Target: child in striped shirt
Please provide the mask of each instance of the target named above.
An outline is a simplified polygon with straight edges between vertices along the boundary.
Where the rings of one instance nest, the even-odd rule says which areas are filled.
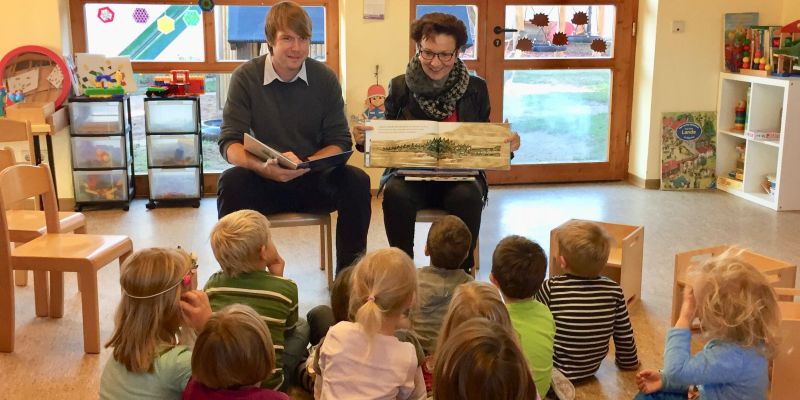
[[[559,228],[557,234],[560,257],[554,262],[560,262],[567,274],[553,277],[543,283],[535,298],[549,307],[555,321],[556,331],[554,346],[553,364],[569,379],[574,382],[594,375],[609,351],[609,341],[613,337],[615,348],[615,360],[618,367],[624,369],[636,369],[639,364],[635,342],[622,290],[618,284],[600,274],[608,260],[611,239],[607,232],[597,224],[586,221],[572,221]]]
[[[283,277],[284,262],[272,241],[267,218],[258,212],[250,210],[241,210],[227,215],[218,221],[209,236],[213,252],[222,269],[211,276],[203,289],[209,298],[212,309],[217,311],[231,304],[243,304],[253,308],[269,328],[276,355],[276,365],[272,375],[260,384],[262,388],[285,391],[292,383],[287,379],[295,376],[294,372],[301,361],[306,360],[309,331],[308,323],[298,317],[298,289],[295,282]]]

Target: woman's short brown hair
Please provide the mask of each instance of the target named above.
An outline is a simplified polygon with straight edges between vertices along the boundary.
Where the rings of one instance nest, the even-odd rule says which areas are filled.
[[[312,33],[312,23],[310,17],[300,5],[292,1],[284,1],[273,5],[266,17],[265,24],[265,33],[268,46],[271,54],[273,45],[279,30],[287,31],[291,31],[305,39],[310,38]]]
[[[440,13],[429,13],[422,16],[411,24],[410,37],[419,45],[423,39],[428,39],[436,35],[443,34],[453,37],[456,43],[456,52],[460,51],[467,41],[467,29],[465,24],[456,17],[450,14]]]
[[[239,304],[234,304],[224,308],[211,316],[198,336],[192,354],[192,376],[198,382],[212,389],[233,389],[256,384],[266,379],[272,374],[276,361],[272,339],[265,323],[251,307]]]

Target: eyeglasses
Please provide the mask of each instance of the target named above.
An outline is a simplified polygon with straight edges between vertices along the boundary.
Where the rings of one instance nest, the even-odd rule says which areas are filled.
[[[432,60],[436,57],[438,57],[440,61],[444,62],[448,62],[452,60],[456,53],[454,52],[442,52],[438,53],[423,49],[418,48],[418,53],[423,59],[428,61]]]

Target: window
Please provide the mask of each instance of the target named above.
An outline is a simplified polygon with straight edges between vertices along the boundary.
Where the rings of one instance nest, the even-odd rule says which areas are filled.
[[[267,53],[264,35],[264,19],[269,9],[277,0],[215,0],[216,5],[211,12],[202,12],[196,0],[135,0],[128,2],[121,0],[70,0],[70,12],[73,18],[72,31],[74,53],[96,53],[112,56],[126,55],[132,58],[134,73],[165,73],[172,69],[187,69],[193,72],[230,73],[243,61]],[[337,75],[339,70],[338,25],[338,0],[298,0],[312,18],[311,58],[325,62]]]

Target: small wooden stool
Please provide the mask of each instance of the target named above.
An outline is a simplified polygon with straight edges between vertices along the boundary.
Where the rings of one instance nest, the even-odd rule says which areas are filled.
[[[644,227],[618,224],[596,221],[589,221],[597,224],[604,228],[614,240],[611,246],[609,258],[605,267],[600,274],[606,276],[618,283],[623,291],[626,304],[641,297],[641,289],[643,258]],[[557,231],[563,224],[551,231],[550,240],[550,277],[565,274],[559,261],[560,251],[558,244]]]
[[[691,266],[696,265],[706,259],[720,255],[731,247],[727,245],[718,246],[694,250],[676,254],[675,259],[675,268],[673,281],[672,322],[673,326],[679,317],[683,296],[683,288],[686,283],[685,278],[687,272]],[[746,249],[741,255],[745,260],[767,277],[774,288],[794,288],[796,279],[796,266],[787,262],[762,255]]]
[[[432,223],[443,217],[450,215],[447,211],[440,209],[422,209],[417,212],[416,217],[416,222]],[[471,271],[472,276],[475,277],[476,273],[480,266],[479,259],[479,237],[475,238],[476,244],[473,253],[474,266]]]
[[[330,214],[298,213],[279,213],[267,215],[271,228],[309,226],[319,225],[320,229],[320,270],[326,271],[328,288],[332,287],[333,277],[332,248],[333,246],[332,242],[331,219]]]
[[[778,301],[781,314],[781,343],[777,353],[772,361],[770,378],[771,382],[769,400],[779,400],[793,398],[800,392],[800,382],[797,378],[797,368],[800,363],[800,304],[792,301]],[[776,293],[781,297],[791,297],[800,296],[800,289],[775,288]]]

